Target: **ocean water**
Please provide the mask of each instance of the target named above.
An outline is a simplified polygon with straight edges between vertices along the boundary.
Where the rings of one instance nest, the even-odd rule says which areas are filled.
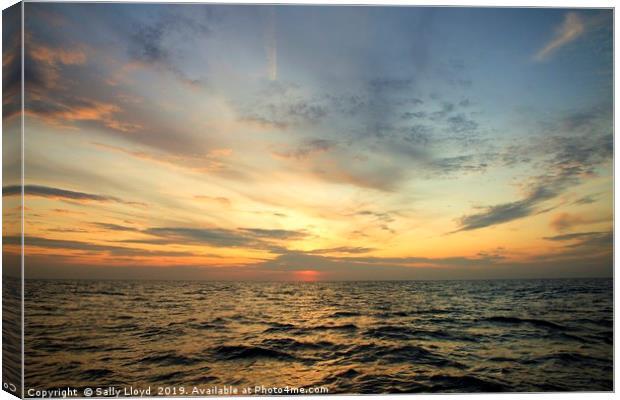
[[[21,299],[22,294],[21,287],[21,279],[13,277],[3,276],[2,279],[2,379],[4,390],[19,396],[21,395],[22,354],[21,341],[22,328]]]
[[[569,279],[565,280],[529,280],[276,283],[26,280],[25,349],[25,389],[117,387],[152,388],[167,386],[177,388],[246,387],[325,387],[332,393],[472,392],[527,391],[613,391],[612,360],[613,336],[613,283],[611,279]]]

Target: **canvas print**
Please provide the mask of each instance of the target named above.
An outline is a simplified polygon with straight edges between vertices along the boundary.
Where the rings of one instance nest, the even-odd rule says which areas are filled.
[[[3,10],[3,321],[2,330],[3,390],[19,397],[178,396],[613,391],[613,9],[369,6],[24,2]]]

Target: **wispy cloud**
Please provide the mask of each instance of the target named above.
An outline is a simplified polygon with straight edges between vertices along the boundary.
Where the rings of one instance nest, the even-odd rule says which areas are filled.
[[[550,211],[553,208],[540,208],[542,204],[557,197],[571,187],[576,185],[594,174],[595,168],[611,158],[613,151],[610,135],[604,134],[593,137],[587,133],[579,136],[569,137],[552,137],[542,141],[537,141],[538,151],[546,152],[549,156],[539,165],[547,173],[531,178],[524,187],[525,195],[522,199],[492,206],[484,207],[483,211],[463,216],[460,220],[460,228],[454,232],[479,229]]]
[[[323,139],[311,139],[305,141],[297,147],[293,149],[282,151],[275,151],[273,155],[280,158],[292,158],[300,160],[305,159],[313,155],[318,154],[328,151],[337,145],[334,141]]]
[[[26,196],[30,196],[41,197],[59,200],[79,201],[112,202],[134,205],[146,205],[143,203],[126,201],[117,197],[112,196],[88,193],[81,192],[39,185],[24,185],[24,191]],[[3,196],[13,196],[20,195],[22,191],[21,187],[17,185],[13,186],[7,186],[3,187]]]
[[[158,238],[154,241],[147,239],[143,243],[170,244],[199,244],[212,246],[216,247],[245,248],[266,250],[277,253],[286,252],[285,248],[272,241],[289,241],[302,239],[307,236],[307,232],[279,229],[240,228],[236,229],[206,228],[174,227],[154,227],[143,230],[142,233]]]
[[[93,145],[99,148],[118,153],[125,154],[143,160],[164,165],[168,167],[179,168],[200,173],[208,173],[218,171],[224,169],[224,163],[221,161],[232,154],[231,149],[213,149],[203,154],[196,155],[184,153],[128,148],[96,142],[92,142]]]
[[[171,256],[175,257],[182,256],[190,256],[194,254],[190,252],[174,251],[152,250],[139,249],[119,246],[107,245],[98,244],[80,241],[52,239],[34,236],[24,236],[24,246],[66,251],[97,252],[107,255],[120,256],[137,256],[162,257]],[[17,245],[21,244],[21,236],[8,236],[3,238],[4,243],[10,245]]]
[[[300,239],[305,237],[308,235],[304,232],[300,231],[287,230],[281,229],[271,229],[249,228],[243,228],[240,230],[248,233],[255,237],[271,239],[288,240]]]
[[[460,221],[461,227],[457,232],[462,231],[466,231],[479,229],[511,221],[531,215],[536,212],[536,206],[543,201],[553,198],[556,194],[551,192],[539,190],[534,192],[522,200],[492,206],[485,208],[482,212],[462,217]]]
[[[555,34],[552,39],[541,48],[534,56],[534,60],[539,62],[544,61],[547,59],[562,47],[572,42],[584,34],[586,30],[586,25],[584,22],[582,17],[576,13],[572,12],[566,14],[563,22],[556,30]]]
[[[611,221],[613,219],[611,217],[601,218],[602,217],[596,218],[588,217],[578,214],[572,214],[564,212],[556,215],[550,222],[550,226],[557,231],[565,231],[573,228],[580,225],[586,225],[603,222]]]
[[[110,223],[94,223],[93,225],[99,228],[110,231],[120,231],[135,232],[139,230],[137,228],[121,225]]]
[[[232,203],[230,199],[226,197],[216,196],[198,195],[194,195],[194,199],[209,203],[218,205],[219,206],[230,207]]]
[[[171,73],[183,83],[192,86],[199,86],[204,83],[202,79],[191,77],[182,69],[182,62],[178,61],[178,56],[175,52],[175,47],[169,44],[174,43],[191,41],[208,36],[212,32],[209,25],[211,16],[208,8],[194,7],[189,14],[168,10],[159,14],[154,22],[137,24],[128,39],[128,52],[132,59],[149,67],[154,66]]]
[[[612,249],[613,239],[613,234],[612,230],[607,232],[584,232],[560,235],[549,237],[545,237],[546,240],[564,242],[571,242],[566,247],[574,248],[577,247],[600,247],[607,250]]]
[[[307,252],[309,254],[315,254],[319,255],[326,254],[337,254],[341,253],[348,254],[361,254],[368,253],[374,250],[373,248],[363,247],[357,247],[344,246],[340,247],[328,248],[321,249],[317,249]]]

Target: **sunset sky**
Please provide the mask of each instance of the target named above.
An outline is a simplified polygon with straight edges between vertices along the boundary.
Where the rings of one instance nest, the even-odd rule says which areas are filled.
[[[25,3],[25,184],[26,277],[304,280],[612,276],[613,41],[612,10],[175,5],[81,4]],[[5,252],[18,253],[19,236],[4,229]],[[5,127],[18,121],[19,108],[5,100]],[[19,181],[4,180],[4,198],[19,196]],[[4,72],[19,68],[19,57],[12,59],[5,43]]]

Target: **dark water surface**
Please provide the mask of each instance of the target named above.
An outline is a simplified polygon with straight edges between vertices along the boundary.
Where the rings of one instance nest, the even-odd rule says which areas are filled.
[[[22,293],[21,278],[7,276],[3,274],[2,279],[2,381],[5,391],[21,397],[22,355],[22,311],[21,304]]]
[[[612,391],[613,304],[612,279],[551,280],[439,281],[296,283],[97,281],[26,281],[26,335],[26,388],[126,386],[145,387],[156,385],[326,386],[330,393],[467,392],[494,391]]]

